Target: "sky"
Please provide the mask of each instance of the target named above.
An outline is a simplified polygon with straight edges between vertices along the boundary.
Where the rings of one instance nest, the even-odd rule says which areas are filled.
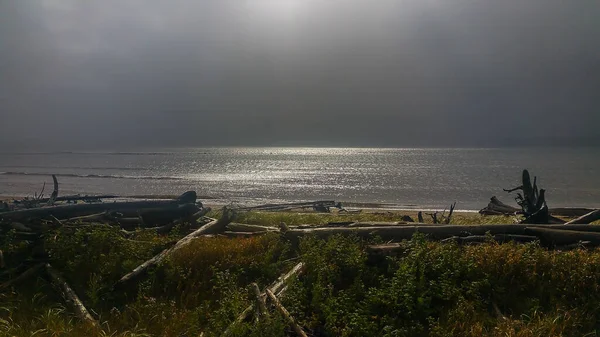
[[[455,147],[558,145],[600,145],[600,2],[596,0],[509,0],[495,1],[473,0],[203,0],[0,0],[0,145],[13,149],[113,149],[151,147],[230,146],[262,146]]]

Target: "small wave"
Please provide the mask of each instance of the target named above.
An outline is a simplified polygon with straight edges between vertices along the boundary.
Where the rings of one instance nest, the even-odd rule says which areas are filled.
[[[93,178],[116,179],[124,179],[147,180],[184,180],[186,179],[181,177],[165,176],[139,176],[117,175],[88,174],[62,174],[54,174],[58,177],[65,177],[88,178]],[[40,173],[18,172],[0,172],[1,175],[10,175],[33,176],[49,176],[53,174],[49,173]]]

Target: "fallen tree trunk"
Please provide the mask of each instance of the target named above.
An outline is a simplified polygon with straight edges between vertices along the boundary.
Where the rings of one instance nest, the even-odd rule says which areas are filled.
[[[219,234],[219,235],[228,237],[233,238],[247,238],[251,237],[264,235],[269,233],[273,233],[274,231],[253,232],[239,232],[225,231]]]
[[[404,251],[406,249],[399,243],[386,243],[388,244],[370,245],[366,247],[366,252],[370,255],[395,255],[400,253]]]
[[[455,236],[450,238],[444,239],[440,242],[455,242],[459,244],[484,243],[493,240],[500,243],[513,242],[522,243],[526,243],[533,242],[539,239],[538,237],[529,235],[523,235],[501,234],[497,234],[492,236],[482,235],[477,235],[462,237]]]
[[[164,259],[174,252],[189,244],[191,242],[197,237],[208,234],[214,234],[222,232],[228,224],[232,220],[234,215],[232,211],[225,209],[220,219],[209,223],[203,226],[199,229],[186,236],[180,240],[172,247],[164,250],[160,253],[137,267],[131,272],[121,278],[115,285],[115,287],[125,284],[142,275],[150,268],[154,267],[161,263]]]
[[[475,235],[462,237],[454,236],[442,240],[442,242],[455,242],[462,244],[486,242],[490,240],[493,240],[500,243],[511,242],[526,243],[538,240],[538,237],[530,235],[497,234],[492,236],[482,235]],[[406,248],[400,243],[386,243],[388,244],[371,245],[367,246],[366,250],[369,255],[394,255],[403,252]]]
[[[49,277],[52,282],[60,292],[67,303],[71,305],[77,315],[80,319],[93,325],[98,326],[97,322],[90,314],[87,309],[76,294],[65,281],[56,270],[54,270],[50,264],[45,264],[46,270]]]
[[[600,220],[600,209],[599,209],[588,213],[578,218],[565,223],[565,225],[580,224],[588,224],[595,221]]]
[[[196,193],[191,191],[183,194],[178,198],[173,200],[134,201],[128,202],[101,203],[97,204],[85,204],[69,205],[39,208],[27,209],[0,213],[1,218],[6,221],[20,221],[33,218],[42,219],[47,218],[51,215],[59,219],[66,219],[81,216],[106,212],[112,212],[137,211],[147,209],[171,207],[176,208],[180,205],[191,203],[195,203],[196,199]]]
[[[102,213],[92,214],[90,215],[80,216],[64,219],[61,220],[65,223],[78,222],[97,222],[112,221],[114,220],[107,211]]]
[[[557,229],[534,227],[525,228],[526,235],[533,235],[539,238],[542,244],[549,246],[556,246],[567,245],[579,242],[580,241],[588,241],[595,246],[600,245],[600,233],[576,231]]]
[[[274,227],[263,226],[238,223],[229,223],[226,228],[230,231],[233,232],[257,232],[274,231],[278,231],[278,229]]]
[[[523,235],[528,235],[526,228],[547,228],[559,230],[565,230],[593,232],[600,232],[600,226],[576,225],[533,225],[517,224],[489,225],[439,225],[409,226],[405,225],[395,226],[365,227],[351,228],[324,228],[302,229],[295,229],[281,230],[285,237],[296,242],[301,237],[309,235],[313,235],[323,239],[337,234],[346,235],[354,235],[365,238],[366,237],[378,236],[385,240],[410,240],[415,233],[421,233],[427,235],[433,239],[443,239],[455,236],[461,236],[484,235],[489,232],[492,235],[500,234]]]
[[[585,249],[590,248],[595,246],[588,241],[581,241],[576,243],[562,246],[558,246],[554,248],[557,250],[564,251],[569,251],[579,249]]]
[[[268,204],[256,206],[244,207],[238,208],[238,210],[243,210],[248,211],[252,210],[259,211],[261,210],[266,211],[270,211],[283,209],[304,208],[309,208],[317,206],[328,207],[336,207],[336,201],[327,200],[325,201],[299,202],[293,203],[272,204]]]

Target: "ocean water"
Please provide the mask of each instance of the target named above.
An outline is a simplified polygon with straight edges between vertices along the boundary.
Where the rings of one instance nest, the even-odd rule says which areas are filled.
[[[148,152],[0,153],[0,195],[9,196],[34,195],[46,181],[48,194],[52,184],[50,174],[56,174],[60,184],[60,195],[77,194],[157,195],[178,194],[194,189],[199,195],[214,198],[211,202],[247,204],[323,199],[357,203],[371,203],[392,208],[442,209],[457,200],[457,209],[476,210],[485,206],[491,196],[495,195],[505,202],[514,203],[511,196],[501,189],[518,186],[522,169],[527,168],[533,175],[537,175],[540,187],[547,189],[547,199],[550,207],[576,206],[585,207],[600,207],[600,148],[426,149],[308,148],[187,148],[174,150],[164,149]]]

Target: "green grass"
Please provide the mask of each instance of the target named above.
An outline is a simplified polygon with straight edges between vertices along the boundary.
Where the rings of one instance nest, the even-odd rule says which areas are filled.
[[[383,211],[381,212],[364,212],[356,214],[330,213],[317,213],[271,212],[248,212],[239,214],[236,222],[261,225],[276,226],[283,222],[290,226],[309,224],[322,225],[331,222],[358,221],[356,222],[391,222],[402,221],[403,215],[409,215],[417,222],[417,217],[416,212],[412,211],[405,212],[393,211],[388,212]],[[510,217],[500,216],[483,216],[477,213],[458,213],[452,216],[452,224],[462,225],[485,224],[500,224],[513,223],[514,219]],[[423,213],[424,223],[432,223],[431,217]]]
[[[251,301],[247,288],[250,283],[257,282],[262,289],[300,260],[308,265],[305,274],[291,283],[282,302],[303,327],[316,336],[595,336],[600,316],[600,250],[577,250],[569,252],[548,251],[534,244],[522,245],[488,243],[477,246],[462,246],[430,242],[420,235],[402,245],[404,253],[396,257],[373,259],[366,254],[365,247],[369,243],[353,237],[334,237],[328,240],[305,238],[295,249],[276,234],[243,239],[200,238],[174,255],[137,285],[118,291],[110,289],[115,281],[141,263],[183,236],[179,229],[166,236],[158,236],[148,231],[139,231],[131,238],[125,239],[118,230],[107,226],[94,229],[62,229],[46,237],[44,243],[56,269],[60,271],[91,312],[101,323],[101,329],[94,330],[76,318],[42,275],[0,292],[0,336],[199,336],[219,336]],[[351,215],[300,213],[249,212],[240,215],[236,222],[275,226],[283,221],[289,225],[322,224],[333,221],[400,221],[402,213],[367,213]],[[292,336],[282,317],[273,311],[269,322],[242,324],[232,332],[234,336]],[[7,237],[0,243],[9,269],[33,253],[25,246]],[[510,223],[512,219],[504,217],[482,217],[477,214],[456,214],[453,224]],[[500,317],[494,306],[506,317]]]

